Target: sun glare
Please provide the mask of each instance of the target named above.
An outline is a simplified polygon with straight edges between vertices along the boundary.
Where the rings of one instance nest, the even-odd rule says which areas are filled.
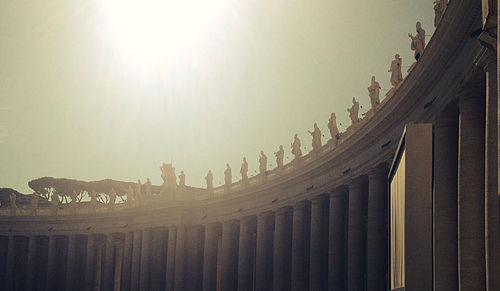
[[[102,2],[106,35],[115,54],[130,64],[135,64],[141,66],[155,66],[168,64],[178,58],[186,56],[194,49],[216,33],[217,27],[224,19],[227,0],[125,0],[106,0]]]

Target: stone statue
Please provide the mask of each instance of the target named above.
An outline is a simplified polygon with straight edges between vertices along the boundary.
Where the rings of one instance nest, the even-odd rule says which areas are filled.
[[[93,189],[89,194],[90,198],[90,202],[92,207],[95,207],[97,202],[97,195],[95,191]]]
[[[267,169],[267,157],[262,150],[261,152],[260,150],[259,165],[259,170],[260,174],[264,175]]]
[[[246,157],[243,157],[243,161],[240,169],[240,173],[242,178],[242,183],[245,188],[248,184],[248,164],[246,160]]]
[[[414,37],[410,32],[408,35],[411,39],[411,50],[415,51],[414,55],[416,60],[418,61],[424,50],[425,46],[425,30],[421,27],[421,23],[417,21],[416,25],[416,29],[417,33]]]
[[[301,148],[301,144],[300,139],[299,139],[297,134],[294,135],[294,140],[291,146],[292,151],[291,151],[295,158],[296,159],[300,158],[302,155]]]
[[[211,170],[209,170],[206,177],[205,178],[207,185],[207,189],[210,191],[214,190],[213,189],[213,175]]]
[[[226,188],[230,186],[232,182],[232,171],[229,165],[230,164],[226,164],[226,170],[224,171],[225,179],[225,184]]]
[[[152,195],[152,183],[151,183],[149,178],[147,178],[147,180],[144,185],[145,191],[145,195],[149,196]]]
[[[321,132],[317,125],[317,123],[314,123],[314,129],[311,133],[311,131],[307,131],[311,134],[312,138],[312,143],[313,151],[317,151],[320,150],[321,146]]]
[[[134,195],[134,191],[131,185],[129,185],[127,191],[127,199],[126,201],[128,205],[132,205],[130,204],[135,200]]]
[[[356,101],[355,97],[353,97],[352,102],[353,104],[351,108],[347,109],[348,113],[349,111],[349,116],[352,122],[352,124],[355,124],[360,121],[359,120],[358,116],[359,110],[359,102]]]
[[[115,204],[117,195],[115,190],[114,189],[113,187],[110,191],[111,192],[107,195],[109,195],[109,199],[108,204],[112,205],[113,207],[114,205]]]
[[[434,25],[436,28],[441,20],[443,13],[441,2],[441,0],[435,0],[434,3],[434,8],[435,16],[434,21]]]
[[[160,168],[162,172],[161,176],[164,182],[162,186],[162,192],[175,189],[177,186],[177,184],[175,172],[175,168],[170,164],[163,163],[163,164]]]
[[[334,112],[332,112],[328,123],[328,127],[332,138],[333,140],[337,141],[340,137],[339,131],[337,125],[336,116]]]
[[[282,145],[280,145],[279,148],[279,150],[273,154],[276,156],[277,169],[282,169],[284,164],[284,150]]]
[[[182,189],[186,188],[185,187],[185,175],[183,171],[182,170],[179,176],[179,187]]]
[[[59,198],[58,194],[57,194],[53,192],[51,196],[52,197],[51,201],[52,199],[51,203],[54,207],[58,207],[59,202]]]
[[[16,195],[15,193],[11,193],[10,196],[10,204],[11,208],[15,209],[17,208],[16,199]]]
[[[391,72],[391,76],[390,81],[393,87],[397,87],[402,81],[403,80],[401,71],[402,61],[399,54],[395,54],[395,58],[392,62],[390,67],[389,72]]]
[[[371,107],[374,108],[380,103],[379,97],[380,89],[380,84],[375,80],[375,76],[372,76],[371,81],[371,85],[372,86],[368,87],[369,95],[371,103]]]
[[[135,187],[134,194],[135,192],[135,199],[136,203],[140,205],[143,201],[142,202],[143,195],[142,191],[142,187],[140,179],[138,179],[138,181]]]

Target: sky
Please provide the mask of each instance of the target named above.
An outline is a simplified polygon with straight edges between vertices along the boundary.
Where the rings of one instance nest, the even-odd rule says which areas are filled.
[[[275,0],[271,1],[241,0],[132,1],[128,0],[48,0],[42,1],[0,0],[0,187],[10,187],[24,193],[32,193],[27,181],[45,176],[92,181],[108,178],[125,181],[150,178],[153,184],[160,185],[162,181],[159,167],[163,162],[172,163],[178,173],[185,171],[187,186],[205,187],[204,177],[210,168],[214,172],[214,185],[223,184],[226,162],[233,168],[233,181],[238,180],[242,157],[248,158],[250,176],[258,172],[258,156],[262,149],[268,156],[268,170],[277,166],[273,154],[281,144],[285,149],[285,162],[291,161],[290,145],[297,132],[307,153],[312,149],[309,132],[316,121],[324,136],[323,143],[329,138],[327,123],[331,112],[336,112],[340,132],[350,123],[347,110],[355,96],[362,106],[360,113],[366,112],[370,106],[367,88],[373,74],[382,86],[381,97],[390,89],[388,69],[395,53],[399,53],[403,59],[403,77],[413,60],[408,33],[415,33],[415,22],[421,21],[429,42],[434,29],[433,0]]]

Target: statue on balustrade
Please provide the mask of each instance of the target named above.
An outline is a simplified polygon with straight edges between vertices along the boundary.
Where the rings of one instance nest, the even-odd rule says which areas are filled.
[[[336,144],[340,137],[339,131],[337,126],[336,115],[334,112],[332,112],[328,123],[328,127],[333,141],[334,139]]]
[[[377,107],[376,106],[380,103],[379,97],[380,89],[380,83],[375,80],[375,76],[372,76],[371,81],[371,86],[369,87],[368,88],[371,105],[372,109]]]
[[[132,204],[135,199],[134,195],[134,191],[131,185],[129,185],[127,191],[127,199],[126,201],[127,205],[132,206]]]
[[[51,203],[53,207],[57,208],[59,203],[59,197],[57,193],[52,192],[51,199]]]
[[[434,26],[436,27],[438,26],[443,14],[441,13],[443,13],[441,5],[441,1],[439,0],[435,0],[434,3],[434,13],[435,11]]]
[[[115,190],[113,189],[115,188],[111,188],[109,195],[109,199],[108,204],[111,204],[109,205],[114,206],[115,204],[117,195]]]
[[[282,145],[280,145],[279,148],[280,149],[276,152],[274,154],[276,158],[277,167],[278,169],[282,169],[284,165],[284,150]]]
[[[317,151],[320,150],[321,146],[321,132],[317,125],[317,123],[314,123],[314,129],[311,133],[311,131],[307,131],[311,134],[312,138],[312,145],[313,151]]]
[[[97,203],[97,195],[95,191],[93,190],[89,193],[90,199],[90,203],[92,208],[96,208],[95,207]]]
[[[214,190],[213,189],[213,175],[211,170],[209,170],[206,177],[205,178],[207,185],[207,189],[210,191]]]
[[[161,176],[164,182],[162,186],[162,188],[161,192],[164,193],[168,192],[177,188],[177,182],[175,172],[175,168],[170,164],[163,163],[163,164],[160,168],[162,172]]]
[[[152,195],[152,184],[149,178],[147,178],[147,180],[144,185],[145,191],[146,196],[148,196]]]
[[[264,176],[267,169],[267,157],[262,150],[261,152],[260,150],[259,165],[259,173]]]
[[[138,181],[135,187],[134,194],[135,192],[135,197],[136,205],[141,205],[143,201],[142,185],[140,179],[138,179]]]
[[[70,195],[71,200],[70,204],[73,208],[77,206],[76,203],[77,205],[77,197],[78,195],[76,191],[72,191]]]
[[[179,176],[179,188],[181,189],[185,189],[186,184],[185,183],[185,174],[182,170]]]
[[[356,101],[355,97],[353,97],[352,102],[353,104],[351,108],[347,109],[348,113],[349,111],[349,116],[352,122],[352,124],[355,124],[359,122],[358,114],[359,112],[359,102]]]
[[[390,67],[389,72],[391,72],[391,76],[390,81],[393,87],[397,87],[402,81],[403,80],[401,71],[402,61],[399,54],[395,54],[395,58],[392,62]]]
[[[240,169],[240,173],[242,178],[242,183],[243,187],[249,186],[248,185],[248,164],[246,160],[246,157],[243,157],[243,161]]]
[[[295,158],[295,160],[296,160],[302,156],[301,147],[301,143],[300,139],[299,139],[297,134],[294,135],[294,140],[291,146],[292,151],[291,151]]]
[[[225,178],[225,188],[227,191],[230,187],[232,182],[232,171],[229,164],[226,164],[226,168],[224,172]]]
[[[416,60],[418,61],[420,57],[423,53],[425,46],[425,31],[422,27],[420,22],[416,22],[416,29],[417,33],[414,37],[410,32],[408,35],[410,37],[411,41],[411,50],[415,51],[414,55]]]
[[[16,195],[15,193],[11,193],[10,196],[10,207],[14,209],[18,208],[17,207],[16,200]]]

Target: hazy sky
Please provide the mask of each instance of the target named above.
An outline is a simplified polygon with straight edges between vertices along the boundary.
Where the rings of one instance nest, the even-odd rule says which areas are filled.
[[[109,178],[126,181],[150,178],[153,184],[162,184],[159,167],[162,162],[172,162],[178,173],[184,169],[187,185],[202,186],[208,169],[213,169],[215,185],[221,185],[226,162],[233,167],[233,181],[238,179],[242,156],[248,157],[250,175],[258,169],[258,156],[261,149],[267,154],[271,169],[276,165],[273,153],[282,143],[289,158],[293,133],[298,133],[307,152],[311,149],[311,138],[308,132],[316,121],[325,136],[323,143],[329,138],[327,123],[330,113],[335,110],[339,123],[346,125],[352,96],[358,97],[364,113],[370,104],[367,90],[372,74],[381,83],[383,97],[389,87],[389,65],[396,52],[403,56],[403,76],[413,59],[408,32],[415,33],[415,21],[421,20],[429,42],[433,29],[433,0],[236,0],[195,0],[167,2],[151,0],[133,2],[110,0],[78,1],[74,0],[54,1],[0,0],[0,187],[11,187],[30,194],[27,181],[45,176],[92,180]]]

